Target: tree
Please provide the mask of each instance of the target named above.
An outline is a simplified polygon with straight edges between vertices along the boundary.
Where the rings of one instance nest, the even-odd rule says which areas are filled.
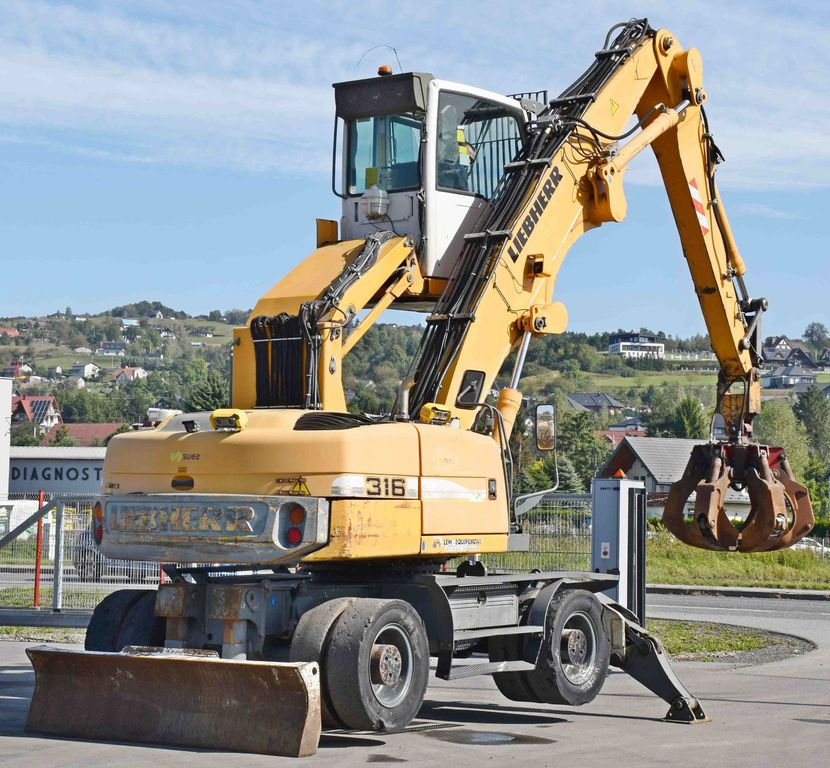
[[[205,379],[197,384],[191,389],[188,400],[190,410],[197,411],[210,411],[227,406],[229,398],[229,389],[228,382],[212,369]]]
[[[804,475],[798,478],[803,481],[808,490],[814,513],[818,517],[826,518],[830,512],[830,498],[828,498],[828,483],[830,483],[830,467],[812,456],[805,470]]]
[[[557,481],[557,467],[558,469],[558,486],[557,491],[563,493],[582,493],[587,489],[567,456],[550,454],[528,465],[524,474],[522,493],[541,491],[553,487]]]
[[[220,322],[224,319],[221,311],[217,309],[209,311],[208,320],[215,322]]]
[[[37,427],[30,422],[22,422],[11,426],[10,435],[11,445],[16,446],[36,446],[40,444],[42,438]]]
[[[245,324],[249,315],[251,314],[251,310],[229,309],[224,314],[226,321],[230,324],[236,326],[240,326]]]
[[[679,384],[666,382],[657,388],[650,385],[642,399],[650,410],[648,418],[648,435],[655,437],[668,437],[675,436],[675,430],[677,423],[677,408],[682,399],[682,390]]]
[[[51,440],[49,444],[56,447],[72,447],[78,445],[77,441],[69,435],[68,429],[65,425],[61,425],[56,432],[54,437]]]
[[[807,433],[803,425],[796,417],[789,403],[784,400],[769,400],[762,403],[761,411],[755,422],[755,437],[760,442],[772,446],[779,446],[785,449],[792,469],[797,478],[803,477],[806,470],[809,458]]]
[[[595,424],[592,415],[586,412],[563,412],[559,420],[558,431],[558,444],[560,461],[564,456],[572,464],[581,482],[583,489],[588,488],[597,470],[606,460],[610,451],[609,446],[594,435]]]
[[[701,404],[693,397],[687,394],[678,404],[675,410],[674,427],[673,431],[675,436],[679,438],[706,439],[709,431],[709,426]]]
[[[825,347],[830,346],[830,334],[827,328],[823,323],[817,322],[810,322],[806,328],[803,335],[806,340],[817,350],[821,350]]]
[[[793,409],[797,417],[805,428],[813,455],[820,460],[826,462],[830,459],[830,401],[817,386],[812,385],[806,392],[799,394]]]

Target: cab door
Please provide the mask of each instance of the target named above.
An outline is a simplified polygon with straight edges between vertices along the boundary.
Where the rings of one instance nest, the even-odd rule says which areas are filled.
[[[476,230],[476,224],[490,206],[489,201],[504,171],[504,165],[514,158],[522,143],[525,115],[515,100],[485,91],[434,79],[430,84],[427,145],[423,167],[426,211],[425,239],[421,267],[425,276],[448,278],[463,245],[463,235]]]

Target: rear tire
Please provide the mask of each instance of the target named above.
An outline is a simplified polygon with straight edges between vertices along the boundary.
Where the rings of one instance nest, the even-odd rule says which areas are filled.
[[[593,594],[584,590],[565,590],[555,594],[548,609],[543,646],[535,669],[527,674],[527,679],[534,693],[545,703],[578,706],[588,703],[596,697],[606,678],[610,657],[610,642],[602,605]],[[573,659],[568,656],[568,633],[574,634],[574,654],[579,656]]]
[[[147,594],[147,590],[139,589],[123,589],[112,592],[99,603],[94,610],[87,629],[85,640],[85,650],[113,652],[121,649],[116,647],[121,626],[127,614],[136,602]]]
[[[166,619],[155,615],[156,590],[143,590],[144,594],[136,601],[126,613],[119,628],[115,647],[115,651],[120,651],[127,646],[140,646],[163,647],[166,633]]]
[[[407,602],[397,600],[360,599],[344,611],[333,628],[326,647],[324,667],[332,706],[337,716],[347,727],[358,730],[397,732],[406,727],[420,710],[428,682],[429,666],[429,647],[426,632],[421,618]],[[378,683],[373,676],[373,650],[382,647],[394,646],[400,661],[399,672],[391,684]]]
[[[327,670],[323,662],[324,650],[333,627],[344,611],[358,599],[353,597],[345,597],[327,601],[304,613],[298,623],[291,641],[289,656],[290,662],[316,662],[320,665],[321,685],[321,719],[324,728],[341,728],[345,725],[336,715],[331,704],[327,674]]]

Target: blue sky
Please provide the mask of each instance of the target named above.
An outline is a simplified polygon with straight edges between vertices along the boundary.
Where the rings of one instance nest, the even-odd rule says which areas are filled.
[[[196,314],[215,308],[247,307],[313,248],[314,217],[338,217],[340,209],[328,189],[333,102],[331,82],[371,75],[380,63],[395,63],[390,52],[378,48],[356,62],[372,45],[395,45],[405,70],[417,70],[503,92],[545,88],[557,93],[587,66],[610,24],[640,14],[702,51],[712,130],[727,159],[717,177],[748,271],[751,293],[770,299],[766,331],[797,335],[814,319],[830,325],[829,271],[825,232],[830,163],[827,42],[830,24],[821,3],[601,2],[448,3],[135,1],[82,3],[0,0],[0,315],[47,313],[66,307],[94,312],[147,297]],[[628,220],[588,234],[571,251],[557,283],[557,296],[569,309],[572,331],[646,326],[685,336],[704,329],[653,157],[644,152],[627,176]]]

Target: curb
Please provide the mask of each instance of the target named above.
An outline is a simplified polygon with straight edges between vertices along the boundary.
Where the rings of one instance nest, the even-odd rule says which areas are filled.
[[[758,587],[740,587],[718,586],[686,585],[649,584],[645,587],[647,594],[666,594],[737,597],[776,599],[791,599],[817,601],[830,601],[830,590],[788,589],[781,589]]]

